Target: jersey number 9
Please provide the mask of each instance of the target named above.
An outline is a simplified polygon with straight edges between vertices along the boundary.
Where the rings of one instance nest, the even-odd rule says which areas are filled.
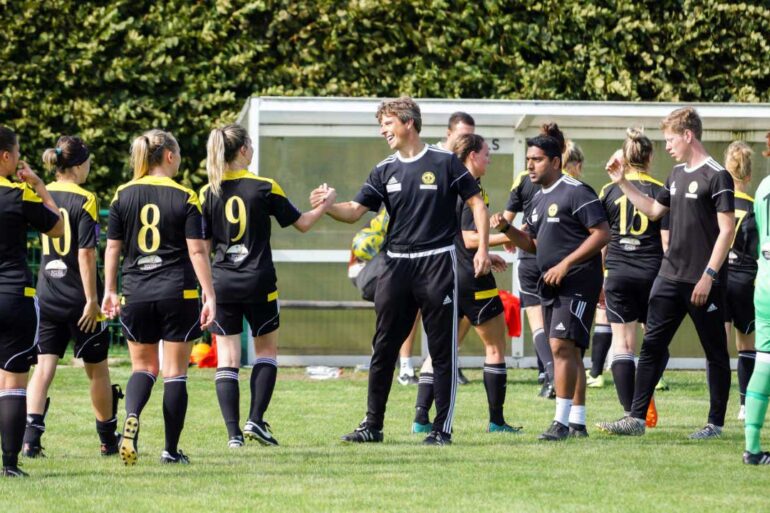
[[[628,221],[628,200],[624,194],[613,203],[618,205],[620,210],[620,235],[625,235],[629,233],[636,236],[644,234],[648,228],[649,220],[647,216],[640,212],[634,207],[632,213],[630,227]],[[634,228],[637,217],[639,220],[639,228]]]
[[[160,222],[160,210],[158,205],[150,203],[143,206],[140,212],[140,219],[142,226],[139,231],[137,239],[138,245],[140,249],[143,253],[153,253],[157,251],[161,243],[161,238],[158,226]]]
[[[63,228],[64,232],[62,236],[53,240],[53,248],[56,253],[61,256],[65,256],[70,253],[72,235],[70,227],[70,221],[68,211],[63,208],[59,208],[63,223]],[[49,255],[51,243],[47,235],[43,234],[42,237],[42,250],[44,255]]]
[[[238,232],[231,240],[231,242],[237,242],[244,236],[246,229],[247,216],[244,201],[238,196],[233,196],[225,203],[225,215],[228,222],[238,227]]]

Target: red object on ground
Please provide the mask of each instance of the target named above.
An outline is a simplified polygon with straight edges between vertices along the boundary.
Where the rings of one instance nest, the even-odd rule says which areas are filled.
[[[522,331],[521,318],[521,305],[518,297],[507,291],[503,290],[499,290],[499,295],[502,301],[504,308],[504,315],[506,324],[508,328],[508,335],[512,337],[520,336]]]
[[[212,339],[211,348],[206,356],[203,357],[198,363],[198,368],[217,368],[218,365],[217,352],[216,335],[212,334]]]

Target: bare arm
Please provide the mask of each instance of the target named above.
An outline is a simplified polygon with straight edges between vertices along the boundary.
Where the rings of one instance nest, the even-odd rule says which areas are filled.
[[[203,304],[201,310],[200,324],[202,329],[206,329],[213,323],[215,316],[216,300],[211,273],[210,260],[210,254],[207,250],[207,244],[205,240],[197,239],[187,239],[188,253],[197,278],[203,293]]]
[[[668,251],[670,238],[670,231],[668,230],[662,230],[660,231],[661,239],[662,249],[665,254]]]
[[[122,246],[122,241],[118,240],[108,239],[105,251],[104,273],[105,275],[105,291],[102,306],[102,312],[111,319],[120,314],[120,302],[117,293],[117,276],[118,268]]]
[[[505,214],[498,213],[493,215],[490,220],[490,226],[497,230],[516,246],[529,253],[536,253],[536,241],[527,233],[514,227],[505,218]]]
[[[101,315],[100,305],[98,304],[98,300],[96,282],[96,248],[78,248],[78,262],[86,303],[81,317],[77,323],[81,330],[88,333],[95,331],[98,322]]]
[[[311,210],[303,213],[297,221],[292,225],[298,230],[303,233],[307,232],[333,205],[333,203],[336,198],[336,191],[333,189],[328,189],[324,200],[321,204],[316,206]]]
[[[589,228],[589,236],[571,253],[564,258],[561,262],[544,273],[543,279],[546,284],[553,286],[558,286],[571,267],[584,261],[599,253],[602,249],[610,240],[610,233],[608,223],[605,221],[595,226]]]
[[[478,232],[474,231],[463,230],[462,235],[465,247],[468,249],[477,249],[479,244],[479,237]],[[489,247],[499,246],[511,242],[503,233],[489,234]]]
[[[59,209],[57,205],[47,190],[44,183],[29,166],[25,161],[19,161],[19,168],[16,173],[18,178],[26,183],[33,188],[35,192],[41,199],[44,205],[52,212],[57,214],[59,218],[57,222],[52,229],[44,233],[50,237],[56,238],[61,237],[64,233],[64,224]]]
[[[354,201],[348,201],[350,202],[339,203],[332,205],[327,212],[335,220],[348,223],[353,223],[359,220],[370,209]]]
[[[651,220],[656,221],[663,217],[670,209],[655,200],[645,195],[626,179],[621,160],[617,151],[610,159],[606,166],[608,174],[613,183],[617,184],[626,196],[636,208]]]
[[[489,248],[489,216],[487,208],[480,194],[477,194],[466,200],[473,213],[474,222],[477,229],[478,238],[477,242],[478,248],[474,257],[474,273],[476,277],[489,273],[491,268],[491,263],[488,252]]]

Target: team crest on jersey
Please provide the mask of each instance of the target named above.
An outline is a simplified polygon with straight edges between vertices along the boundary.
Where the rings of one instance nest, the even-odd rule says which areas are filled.
[[[155,255],[148,255],[142,257],[138,259],[137,264],[139,268],[143,271],[148,271],[156,269],[162,265],[162,260],[159,256]]]
[[[692,199],[697,199],[698,181],[694,181],[690,183],[688,187],[688,191],[685,195],[685,197]]]
[[[436,177],[434,173],[430,171],[427,171],[422,174],[421,178],[422,184],[420,185],[420,189],[435,190],[437,189],[436,181]]]
[[[46,275],[51,278],[60,279],[66,276],[68,268],[64,262],[60,259],[56,259],[46,264],[45,269]]]
[[[555,203],[551,203],[553,204],[550,204],[547,211],[548,215],[547,222],[551,223],[558,222],[559,222],[559,218],[554,216],[556,216],[558,212],[558,205]]]
[[[619,244],[623,250],[628,252],[637,250],[641,243],[638,239],[633,238],[629,237],[625,237],[620,239]]]
[[[238,244],[228,248],[226,251],[226,256],[227,260],[233,263],[237,263],[242,261],[247,257],[249,253],[246,247],[242,244]]]

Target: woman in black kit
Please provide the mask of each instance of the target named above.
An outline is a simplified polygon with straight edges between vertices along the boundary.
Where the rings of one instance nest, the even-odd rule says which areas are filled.
[[[58,207],[47,190],[44,183],[20,157],[19,144],[15,133],[7,127],[0,126],[0,225],[4,226],[0,234],[0,435],[2,451],[2,477],[23,477],[28,474],[18,468],[18,455],[22,448],[26,416],[26,400],[28,371],[36,361],[36,353],[39,313],[36,291],[33,287],[33,277],[27,265],[27,230],[31,227],[53,237],[60,237],[64,232]],[[15,174],[21,182],[15,182],[8,179]]]

